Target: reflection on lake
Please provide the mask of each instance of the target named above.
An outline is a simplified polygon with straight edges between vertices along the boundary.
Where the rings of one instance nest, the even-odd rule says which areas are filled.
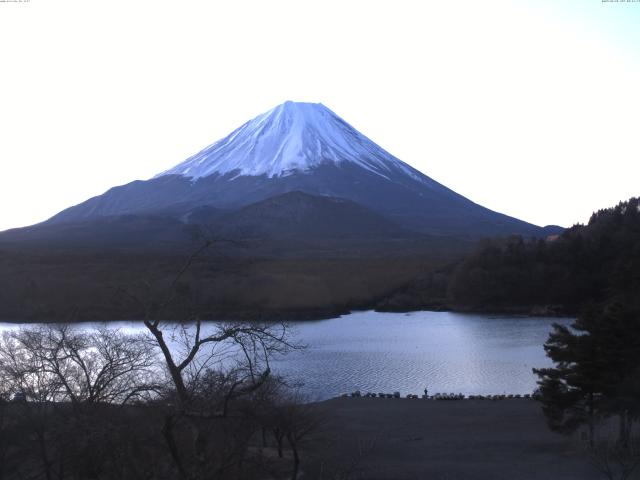
[[[427,385],[430,393],[451,392],[468,394],[531,393],[535,387],[535,377],[530,369],[551,365],[542,347],[554,322],[569,324],[571,319],[513,317],[441,312],[381,313],[368,311],[354,313],[333,319],[317,321],[291,322],[296,340],[307,345],[307,350],[292,353],[274,362],[272,366],[275,372],[305,383],[301,390],[312,399],[323,399],[354,390],[381,392],[421,393]],[[119,322],[111,324],[127,331],[144,331],[139,322]],[[0,324],[0,330],[19,327],[11,324]]]
[[[305,382],[305,392],[323,398],[358,389],[365,391],[384,392],[421,393],[427,385],[430,393],[451,392],[468,394],[531,393],[536,386],[532,368],[550,365],[543,348],[553,322],[568,324],[573,320],[566,319],[507,317],[441,312],[385,313],[359,312],[336,319],[295,324],[298,338],[309,345],[308,351],[293,354],[278,362],[276,367],[278,371]]]

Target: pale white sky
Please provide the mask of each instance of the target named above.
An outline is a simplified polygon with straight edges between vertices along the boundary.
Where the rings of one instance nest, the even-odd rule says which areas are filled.
[[[33,224],[116,185],[147,178],[182,161],[251,118],[286,100],[321,102],[394,155],[461,194],[485,206],[540,225],[586,222],[591,212],[640,193],[640,3],[613,3],[600,0],[306,1],[74,0],[31,0],[26,3],[0,3],[0,229]]]

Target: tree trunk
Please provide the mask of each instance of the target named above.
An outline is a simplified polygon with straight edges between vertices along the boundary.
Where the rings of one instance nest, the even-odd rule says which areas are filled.
[[[588,404],[588,413],[589,435],[589,444],[590,448],[593,448],[595,444],[595,436],[594,413],[594,397],[593,393],[590,393],[588,399],[589,397]]]
[[[278,455],[279,458],[283,458],[283,433],[278,429],[274,429],[273,431],[276,442],[277,443]]]
[[[180,478],[185,479],[187,478],[179,453],[173,434],[173,416],[166,414],[164,424],[162,428],[162,433],[164,437],[175,465],[180,475]]]
[[[175,387],[178,401],[182,410],[184,409],[188,399],[187,389],[184,383],[181,372],[173,360],[169,347],[164,339],[162,331],[151,323],[145,320],[144,324],[156,339],[157,343],[160,348],[165,360],[166,365]]]
[[[300,462],[297,446],[291,435],[287,435],[288,442],[292,450],[294,466],[291,478],[291,480],[297,480],[299,470],[299,466]]]

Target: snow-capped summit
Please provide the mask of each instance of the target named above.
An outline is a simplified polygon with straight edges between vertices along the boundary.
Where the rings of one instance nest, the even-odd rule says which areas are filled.
[[[217,173],[221,175],[233,173],[237,176],[245,175],[254,176],[280,177],[309,171],[320,164],[350,162],[386,178],[390,171],[398,169],[414,177],[414,170],[378,146],[321,103],[308,103],[288,101],[247,122],[227,136],[176,166],[155,177],[174,174],[197,179]]]

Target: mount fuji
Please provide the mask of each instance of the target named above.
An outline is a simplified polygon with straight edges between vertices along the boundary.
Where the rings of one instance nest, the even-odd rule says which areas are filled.
[[[316,236],[321,229],[310,225],[318,218],[323,218],[328,229],[327,237],[355,236],[354,225],[367,224],[361,236],[391,235],[394,230],[400,238],[407,233],[474,239],[486,236],[519,234],[527,236],[545,236],[558,230],[554,227],[540,227],[484,208],[444,186],[390,154],[323,105],[288,101],[252,119],[225,137],[184,161],[146,181],[137,181],[110,189],[105,193],[62,211],[41,225],[48,228],[73,225],[76,232],[80,223],[94,225],[107,221],[113,227],[115,218],[127,217],[130,226],[132,216],[144,219],[144,224],[168,221],[173,226],[194,223],[213,225],[216,231],[232,232],[237,235],[249,224],[255,231],[279,232],[268,209],[279,208],[277,216],[281,230],[302,233],[306,224]],[[330,222],[338,210],[336,200],[343,210],[340,221]],[[331,230],[337,225],[350,225],[347,230]],[[284,224],[297,221],[296,229]]]

